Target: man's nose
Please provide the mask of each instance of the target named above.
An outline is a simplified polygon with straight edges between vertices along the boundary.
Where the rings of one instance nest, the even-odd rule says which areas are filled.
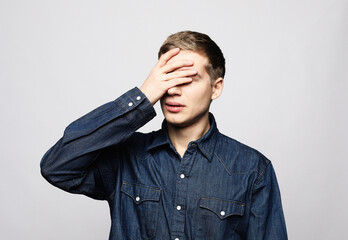
[[[181,87],[180,86],[176,86],[174,87],[173,87],[169,89],[168,88],[167,94],[172,96],[175,95],[181,95],[182,93]]]

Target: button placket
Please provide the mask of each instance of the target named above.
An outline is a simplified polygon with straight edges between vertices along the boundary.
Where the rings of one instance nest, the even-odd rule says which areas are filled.
[[[173,239],[177,238],[179,239],[183,239],[185,226],[186,220],[185,222],[186,213],[188,206],[186,205],[187,195],[188,181],[190,170],[196,157],[196,151],[191,148],[186,151],[184,155],[181,159],[180,164],[178,168],[176,183],[176,196],[174,204],[174,209],[172,229]]]

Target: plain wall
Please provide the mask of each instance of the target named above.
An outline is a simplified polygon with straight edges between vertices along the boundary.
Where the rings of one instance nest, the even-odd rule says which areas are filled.
[[[110,219],[107,202],[96,201],[83,196],[69,194],[53,187],[40,176],[39,163],[42,156],[62,135],[65,128],[69,123],[98,106],[114,99],[134,86],[140,86],[156,62],[158,49],[168,35],[181,30],[193,30],[207,33],[221,48],[225,54],[227,70],[223,95],[212,104],[211,110],[215,115],[220,131],[264,153],[274,164],[281,190],[288,231],[289,239],[308,240],[347,239],[348,209],[347,163],[348,149],[348,43],[348,2],[344,0],[296,0],[282,1],[270,0],[182,1],[164,1],[58,0],[0,0],[0,121],[1,139],[0,210],[0,238],[8,240],[15,239],[85,240],[108,239]],[[163,117],[157,105],[157,117],[145,126],[141,131],[151,131],[159,128]]]

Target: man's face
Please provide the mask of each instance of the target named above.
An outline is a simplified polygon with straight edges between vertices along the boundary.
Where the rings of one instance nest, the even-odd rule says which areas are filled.
[[[168,63],[179,60],[191,60],[195,63],[192,67],[188,67],[174,70],[178,71],[191,68],[196,70],[197,74],[191,78],[194,80],[190,83],[174,87],[168,90],[166,94],[161,99],[161,107],[164,115],[168,123],[180,127],[185,127],[197,124],[203,121],[207,121],[209,114],[209,107],[212,99],[216,98],[220,95],[222,88],[222,80],[221,78],[212,82],[206,68],[208,61],[207,57],[195,52],[182,50],[175,56],[168,61]]]

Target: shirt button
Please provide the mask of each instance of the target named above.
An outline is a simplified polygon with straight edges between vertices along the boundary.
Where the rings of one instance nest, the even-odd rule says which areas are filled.
[[[141,98],[141,96],[137,96],[136,100],[137,98],[138,102]]]
[[[136,200],[138,203],[140,201],[140,197],[136,197],[135,201]]]
[[[225,211],[222,211],[220,212],[221,216],[225,216]]]
[[[131,101],[128,105],[129,107],[133,106],[133,103]]]
[[[179,204],[179,207],[178,205],[176,209],[179,211],[181,210],[181,206]]]
[[[184,173],[183,175],[182,173],[180,176],[181,179],[184,179],[185,177]]]

